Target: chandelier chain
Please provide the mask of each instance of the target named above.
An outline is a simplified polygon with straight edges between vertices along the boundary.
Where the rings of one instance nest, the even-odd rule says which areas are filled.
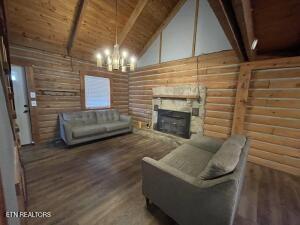
[[[118,16],[118,0],[116,0],[115,8],[116,6],[115,10],[116,8],[116,16],[115,21],[116,21],[115,25],[116,25],[115,29],[116,33],[116,43],[114,44],[118,44],[118,27],[117,29],[118,25],[118,18],[117,20]]]

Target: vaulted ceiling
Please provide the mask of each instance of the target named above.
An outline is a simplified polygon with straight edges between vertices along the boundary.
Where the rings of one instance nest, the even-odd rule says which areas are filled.
[[[104,48],[113,46],[115,39],[115,0],[11,0],[7,0],[6,4],[9,38],[10,42],[16,44],[40,49],[58,53],[67,54],[68,46],[71,46],[70,54],[74,57],[91,60],[93,60],[96,51]],[[132,53],[138,55],[160,26],[182,0],[118,0],[118,35],[121,42],[121,47],[128,50]]]
[[[291,56],[300,55],[300,27],[299,23],[300,19],[300,0],[208,0],[225,32],[232,46],[236,51],[241,60],[254,60],[274,57]],[[255,49],[251,49],[251,45],[257,41],[257,45]]]

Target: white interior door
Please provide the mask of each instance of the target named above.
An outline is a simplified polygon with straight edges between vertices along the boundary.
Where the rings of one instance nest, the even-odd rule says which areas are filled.
[[[32,144],[31,125],[29,111],[29,105],[27,91],[27,86],[26,81],[25,72],[23,67],[19,66],[12,65],[11,70],[12,80],[13,84],[14,96],[15,105],[17,117],[16,121],[18,126],[20,130],[20,137],[21,145]]]

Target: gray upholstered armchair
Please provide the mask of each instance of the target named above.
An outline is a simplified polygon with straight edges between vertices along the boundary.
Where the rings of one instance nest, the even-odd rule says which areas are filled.
[[[234,148],[238,146],[234,144],[223,144],[223,141],[206,137],[194,137],[194,139],[174,150],[159,161],[147,157],[142,160],[142,173],[143,179],[142,188],[148,204],[153,203],[162,209],[168,215],[181,225],[232,225],[243,180],[249,143],[244,137],[237,137],[245,140],[240,142],[240,155],[229,153],[228,158],[221,153],[214,157],[222,146],[228,152],[229,148]],[[221,162],[213,163],[221,159],[233,164],[230,166],[220,165]],[[236,163],[230,159],[237,158]],[[215,166],[221,166],[221,170]],[[226,172],[225,176],[220,174]],[[236,137],[232,138],[236,141]],[[226,171],[228,169],[233,171]]]

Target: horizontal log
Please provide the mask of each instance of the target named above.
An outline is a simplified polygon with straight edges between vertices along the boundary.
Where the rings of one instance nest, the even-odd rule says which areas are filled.
[[[300,98],[300,90],[298,89],[268,89],[250,89],[249,92],[249,97],[264,98]]]
[[[205,130],[204,131],[204,136],[212,137],[217,138],[225,139],[228,138],[228,135],[221,133],[211,131]]]
[[[286,165],[280,163],[265,159],[260,158],[255,156],[249,155],[248,157],[248,161],[256,164],[264,166],[277,170],[285,172],[299,176],[300,174],[300,169]]]
[[[253,156],[272,161],[280,163],[286,165],[298,168],[300,168],[300,158],[291,157],[286,155],[279,154],[273,153],[267,151],[259,150],[261,149],[256,149],[252,147],[250,150],[249,154]]]
[[[265,116],[255,115],[251,115],[247,114],[245,117],[245,121],[248,122],[259,124],[263,124],[268,125],[277,126],[291,128],[300,129],[300,120],[298,119],[294,119],[277,117]]]
[[[294,109],[280,108],[262,107],[248,106],[246,110],[247,115],[248,114],[255,115],[261,115],[277,117],[290,118],[300,119],[300,109]]]
[[[289,138],[275,135],[266,134],[258,132],[247,131],[246,134],[246,135],[252,139],[264,142],[280,145],[294,148],[299,149],[300,149],[300,140],[298,139]]]
[[[271,134],[285,137],[289,137],[297,139],[298,137],[300,140],[300,134],[299,129],[288,128],[275,126],[271,125],[266,125],[262,124],[245,122],[244,126],[245,130],[249,131],[260,132],[268,134]]]
[[[291,156],[291,157],[295,157],[300,158],[300,152],[298,149],[290,147],[275,144],[259,141],[255,140],[251,140],[251,147],[262,150],[274,153]]]

